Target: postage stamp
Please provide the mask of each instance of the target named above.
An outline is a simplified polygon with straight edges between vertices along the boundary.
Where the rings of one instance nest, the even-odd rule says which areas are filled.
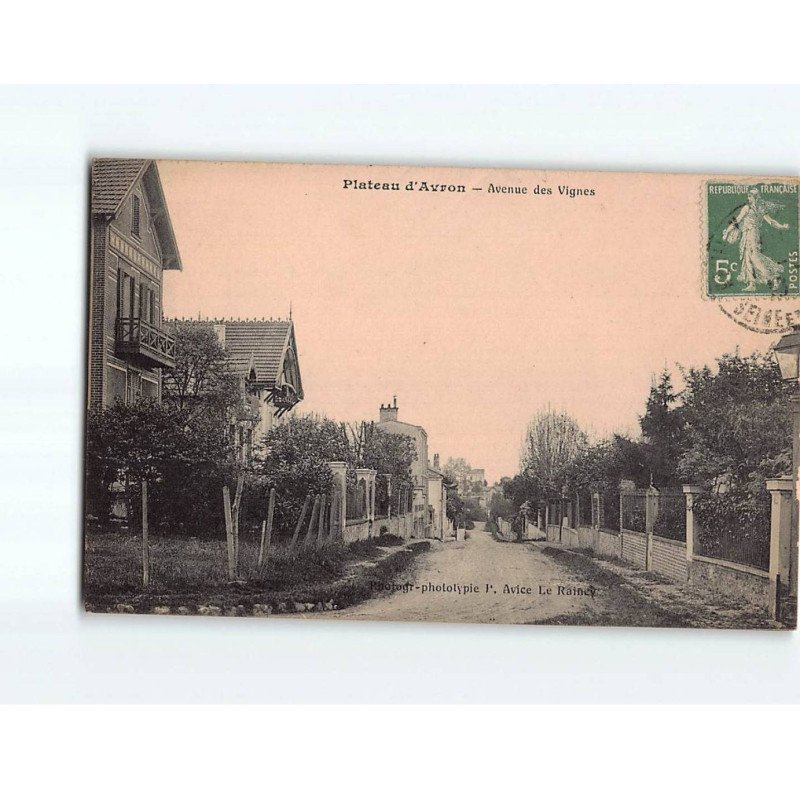
[[[770,333],[788,329],[800,322],[800,232],[797,182],[763,180],[756,182],[750,181],[708,181],[705,185],[705,211],[707,246],[704,280],[707,297],[718,300],[722,311],[748,329]]]

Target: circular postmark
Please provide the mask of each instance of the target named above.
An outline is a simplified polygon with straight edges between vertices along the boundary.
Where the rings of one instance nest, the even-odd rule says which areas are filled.
[[[789,331],[800,322],[800,209],[798,205],[798,179],[744,178],[740,179],[714,179],[706,181],[703,188],[704,229],[706,249],[703,279],[705,296],[716,302],[724,314],[742,327],[755,332],[773,334]]]

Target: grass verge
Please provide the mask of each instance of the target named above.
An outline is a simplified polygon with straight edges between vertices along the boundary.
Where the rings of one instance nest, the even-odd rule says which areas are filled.
[[[223,542],[153,537],[151,544],[151,581],[146,590],[142,587],[140,542],[124,532],[102,533],[94,531],[86,534],[83,594],[87,611],[106,612],[255,615],[341,608],[366,599],[375,594],[375,585],[387,582],[410,567],[416,555],[430,547],[427,541],[408,543],[397,537],[388,535],[349,544],[328,543],[318,548],[289,553],[285,545],[274,547],[265,566],[257,567],[257,543],[245,540],[240,543],[238,580],[228,581],[225,546]]]

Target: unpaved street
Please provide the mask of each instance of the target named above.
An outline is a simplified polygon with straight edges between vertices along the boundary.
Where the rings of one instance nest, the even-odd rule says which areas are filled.
[[[758,624],[759,614],[755,609],[697,593],[644,572],[629,570],[581,555],[547,546],[497,541],[479,525],[465,542],[434,542],[431,551],[418,558],[414,571],[374,599],[329,615],[342,619],[502,623],[685,626],[709,625],[727,628]]]

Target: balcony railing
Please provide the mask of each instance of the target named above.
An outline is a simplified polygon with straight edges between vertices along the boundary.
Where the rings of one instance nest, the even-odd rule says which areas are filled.
[[[275,386],[269,395],[269,399],[278,410],[278,416],[286,412],[299,402],[299,398],[294,388],[289,385]]]
[[[116,353],[149,368],[160,367],[173,368],[175,364],[175,339],[158,327],[136,317],[130,318],[117,318],[116,331]]]

